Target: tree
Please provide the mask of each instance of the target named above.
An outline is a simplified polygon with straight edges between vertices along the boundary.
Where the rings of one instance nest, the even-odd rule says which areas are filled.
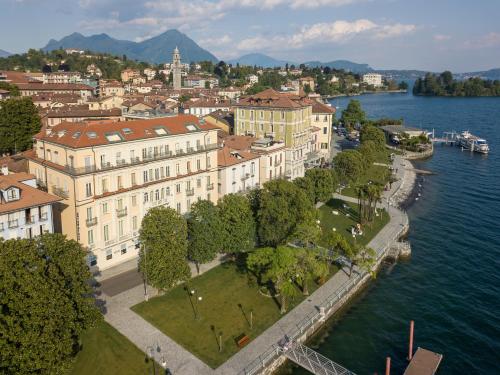
[[[329,270],[327,265],[319,260],[318,255],[318,251],[315,249],[311,249],[304,248],[296,250],[297,266],[297,281],[301,284],[302,290],[304,295],[309,295],[309,290],[308,285],[313,279],[318,278],[323,278],[327,276]]]
[[[223,244],[222,248],[225,253],[234,254],[247,252],[253,249],[255,245],[255,223],[251,206],[249,201],[245,196],[234,194],[228,194],[219,200],[218,206],[220,210],[220,215],[223,232]]]
[[[408,88],[408,83],[405,81],[401,81],[398,85],[398,89],[401,90],[407,90]]]
[[[314,197],[314,203],[322,202],[326,202],[330,199],[337,188],[336,174],[330,169],[318,168],[314,168],[306,171],[305,177],[311,181],[313,187]]]
[[[0,89],[9,91],[9,95],[12,97],[16,97],[20,95],[20,93],[18,87],[15,85],[0,81]]]
[[[142,221],[140,232],[140,240],[142,244],[142,248],[140,253],[139,268],[144,276],[151,285],[159,289],[164,290],[168,289],[180,282],[189,279],[190,275],[190,270],[187,261],[187,227],[186,220],[179,214],[174,209],[161,206],[150,209],[144,217]]]
[[[379,151],[377,145],[374,141],[370,140],[368,140],[361,144],[359,148],[357,150],[362,156],[364,163],[364,165],[365,169],[372,165],[375,160],[376,156]]]
[[[195,263],[198,274],[200,264],[207,263],[213,260],[222,247],[223,241],[223,230],[218,208],[210,201],[206,200],[200,200],[192,205],[189,219],[188,220],[188,258]]]
[[[356,187],[358,198],[359,224],[363,224],[373,221],[377,203],[381,201],[383,186],[377,183],[372,182]]]
[[[61,234],[45,234],[34,239],[0,240],[0,374],[63,374],[67,372],[77,351],[79,338],[85,330],[96,325],[103,318],[96,306],[89,280],[91,275],[85,262],[85,253],[80,244],[73,240],[68,240]]]
[[[312,89],[310,85],[309,84],[305,84],[304,87],[304,93],[307,95],[311,93],[312,91]]]
[[[307,219],[313,209],[311,202],[300,188],[292,182],[280,179],[266,182],[261,192],[260,206],[258,213],[258,230],[260,242],[266,245],[275,246],[285,243],[295,231],[297,225]]]
[[[361,107],[361,103],[357,100],[350,100],[350,101],[346,109],[342,111],[341,119],[344,126],[349,127],[354,127],[354,125],[364,123],[366,119],[366,115],[364,111],[363,111]]]
[[[346,150],[336,155],[333,160],[334,168],[341,182],[345,184],[350,183],[355,183],[360,177],[364,171],[364,162],[361,153],[356,150]]]
[[[32,137],[39,132],[41,128],[41,122],[38,112],[31,99],[27,97],[21,98],[14,98],[3,100],[0,109],[0,153],[10,152],[9,153],[24,151],[32,147]]]
[[[383,131],[375,126],[366,124],[361,128],[360,135],[360,140],[361,144],[368,141],[373,141],[379,150],[383,150],[385,148],[386,140],[385,136]]]
[[[303,191],[308,199],[311,203],[311,204],[315,204],[316,202],[315,187],[313,180],[311,178],[303,177],[298,177],[292,182]]]
[[[294,283],[294,279],[297,273],[297,259],[295,253],[296,250],[285,246],[280,246],[275,249],[270,247],[258,249],[248,255],[247,262],[248,269],[259,275],[260,282],[271,282],[276,292],[280,293],[280,310],[283,315],[287,310],[287,299],[294,296],[297,292]]]

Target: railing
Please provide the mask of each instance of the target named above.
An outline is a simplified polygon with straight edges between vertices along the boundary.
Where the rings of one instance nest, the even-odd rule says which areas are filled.
[[[194,188],[190,188],[192,189],[186,189],[186,195],[189,196],[193,196],[194,194]]]
[[[19,226],[18,221],[18,219],[16,219],[8,221],[8,228],[13,229],[13,228],[17,228]]]
[[[62,198],[67,199],[69,196],[69,191],[59,187],[53,186],[52,189],[53,194],[54,194]]]
[[[114,244],[116,241],[116,239],[111,239],[107,241],[105,241],[105,246],[108,246]]]
[[[214,183],[208,183],[206,189],[209,190],[213,190],[214,188]]]
[[[86,219],[86,223],[87,227],[93,226],[96,225],[98,220],[97,217],[92,217],[94,218],[88,218]]]
[[[122,217],[127,215],[127,207],[123,207],[125,208],[117,209],[116,210],[117,217]]]
[[[171,151],[154,154],[148,154],[141,159],[137,157],[130,158],[128,162],[126,159],[121,159],[116,165],[108,162],[101,163],[100,167],[93,165],[76,168],[69,165],[64,165],[64,170],[73,175],[78,175],[117,168],[127,166],[141,164],[152,161],[161,160],[183,156],[190,154],[194,154],[205,151],[209,151],[221,147],[216,143],[205,145],[196,148],[190,147],[187,151],[182,149],[176,150],[176,152]]]

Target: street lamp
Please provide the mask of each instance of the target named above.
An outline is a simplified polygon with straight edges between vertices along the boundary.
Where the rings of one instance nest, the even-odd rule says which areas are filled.
[[[197,301],[193,304],[191,301],[195,315],[195,319],[197,320],[201,317],[200,316],[198,309],[198,302],[199,304],[202,300],[202,296],[198,296],[195,300]],[[196,292],[197,291],[193,289],[189,291],[190,302],[191,300],[191,296],[195,296]]]

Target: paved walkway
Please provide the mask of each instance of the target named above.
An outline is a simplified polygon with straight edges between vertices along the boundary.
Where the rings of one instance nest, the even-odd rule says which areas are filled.
[[[139,348],[146,353],[150,347],[155,348],[154,355],[158,363],[166,362],[168,369],[175,375],[209,374],[214,375],[232,375],[240,373],[246,366],[283,337],[285,332],[293,331],[306,316],[317,313],[319,307],[323,301],[341,289],[349,279],[347,272],[339,271],[326,283],[300,304],[214,371],[200,360],[132,311],[130,307],[144,300],[144,289],[141,285],[127,291],[114,296],[104,296],[106,310],[105,319]],[[390,221],[368,245],[374,249],[380,254],[396,239],[407,222],[407,217],[405,213],[390,204],[389,209]],[[404,161],[400,158],[395,160],[395,168],[398,168],[398,176],[400,180],[393,184],[392,189],[384,194],[386,202],[392,202],[397,191],[401,189],[407,189],[412,182],[405,172]],[[202,267],[202,273],[219,264],[218,260]],[[356,198],[340,196],[341,199],[351,200]],[[150,296],[157,293],[150,288]]]

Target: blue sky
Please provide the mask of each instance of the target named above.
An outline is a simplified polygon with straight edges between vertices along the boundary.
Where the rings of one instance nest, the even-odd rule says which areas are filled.
[[[42,48],[51,38],[58,39],[75,31],[88,35],[104,32],[116,38],[140,41],[171,28],[179,29],[221,59],[228,59],[252,52],[261,52],[277,58],[301,62],[311,60],[329,61],[343,59],[370,64],[373,68],[397,69],[410,68],[439,71],[450,69],[456,72],[479,70],[500,67],[500,0],[236,0],[13,0],[0,0],[0,48],[12,52],[22,52],[30,48]]]

